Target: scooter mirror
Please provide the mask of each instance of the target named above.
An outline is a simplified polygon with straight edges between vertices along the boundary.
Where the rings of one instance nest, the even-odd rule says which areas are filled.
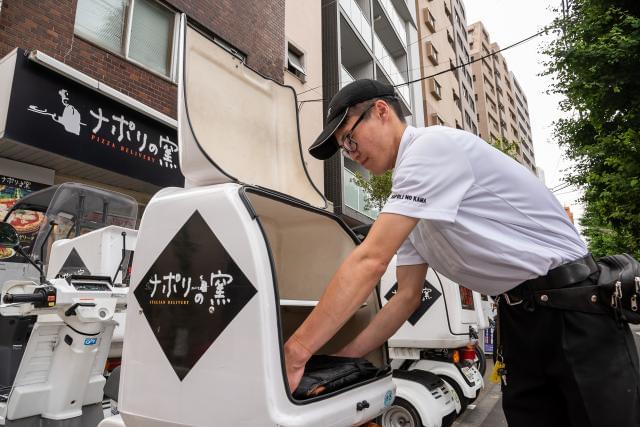
[[[0,223],[0,247],[9,248],[15,248],[19,246],[19,240],[18,235],[16,231],[12,225],[8,223]]]

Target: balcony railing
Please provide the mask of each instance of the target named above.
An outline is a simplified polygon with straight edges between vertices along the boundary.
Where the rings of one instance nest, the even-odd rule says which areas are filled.
[[[340,87],[341,88],[342,88],[355,80],[353,76],[346,70],[344,66],[341,66]]]
[[[379,213],[379,209],[365,209],[365,200],[366,194],[363,189],[356,185],[354,181],[355,176],[352,172],[345,168],[343,171],[343,187],[344,191],[343,196],[345,205],[355,210],[372,219],[376,219]]]
[[[364,14],[358,5],[354,0],[340,0],[340,5],[356,29],[367,44],[371,50],[372,48],[372,34],[373,34],[371,26],[366,19]]]
[[[374,50],[374,55],[391,79],[394,85],[406,84],[403,86],[396,88],[399,93],[403,97],[406,104],[409,105],[410,93],[406,82],[389,53],[385,48],[378,37],[374,34],[374,39],[375,43]]]
[[[386,11],[389,18],[398,35],[403,46],[406,47],[406,38],[407,38],[405,26],[403,19],[400,17],[395,8],[392,4],[390,0],[380,0],[381,4]]]

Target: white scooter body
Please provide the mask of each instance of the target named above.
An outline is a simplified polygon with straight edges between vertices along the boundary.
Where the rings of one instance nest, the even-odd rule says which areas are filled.
[[[305,399],[292,398],[284,371],[283,344],[308,315],[336,269],[357,243],[355,236],[336,216],[315,207],[326,203],[309,180],[301,157],[294,92],[258,75],[219,46],[183,22],[184,58],[179,94],[179,136],[181,168],[191,189],[163,189],[147,205],[139,230],[130,289],[118,402],[119,415],[104,420],[99,427],[240,425],[255,426],[356,426],[376,417],[393,401],[395,391],[384,345],[365,356],[383,371],[377,376],[326,395]],[[361,332],[381,307],[377,293],[372,293],[365,303],[319,353],[331,355]],[[235,181],[261,183],[262,188],[240,184]]]
[[[6,402],[0,402],[0,425],[12,425],[12,421],[19,422],[23,425],[39,425],[39,417],[51,420],[67,420],[82,416],[84,406],[102,402],[105,379],[103,375],[104,366],[111,343],[111,335],[115,326],[113,315],[116,311],[125,309],[126,290],[112,287],[107,280],[91,279],[76,279],[69,281],[61,278],[48,281],[55,287],[54,307],[34,308],[34,304],[1,304],[0,309],[2,316],[38,316],[31,333],[11,389],[6,396]],[[39,285],[31,281],[16,280],[3,283],[0,294],[3,299],[6,294],[31,294]],[[36,418],[29,421],[35,424],[24,424],[30,416]],[[77,303],[75,310],[69,311]]]
[[[477,292],[473,292],[472,301],[462,299],[460,286],[430,268],[427,274],[421,305],[411,317],[389,340],[389,349],[394,367],[402,365],[405,370],[420,370],[434,373],[448,382],[455,382],[464,398],[474,400],[484,385],[481,373],[473,366],[461,366],[444,357],[437,357],[424,350],[433,349],[453,349],[476,343],[477,338],[473,337],[478,328],[481,297]],[[394,257],[381,280],[381,290],[383,305],[387,303],[393,296],[397,286],[395,271],[396,267],[396,258]],[[401,391],[398,383],[398,395],[411,393],[408,391]],[[461,410],[460,401],[456,401],[456,412]],[[419,403],[420,398],[416,396],[414,400]],[[471,297],[468,293],[466,299]]]
[[[76,273],[110,277],[118,287],[124,287],[128,290],[130,275],[130,268],[137,240],[137,230],[130,229],[112,225],[98,230],[93,231],[73,239],[64,239],[54,242],[47,270],[47,277],[52,279],[60,275],[68,275],[70,271],[76,270]],[[120,358],[122,353],[126,312],[122,311],[114,314],[115,327],[108,356],[110,358]],[[76,254],[80,259],[83,266],[71,266],[70,261]]]

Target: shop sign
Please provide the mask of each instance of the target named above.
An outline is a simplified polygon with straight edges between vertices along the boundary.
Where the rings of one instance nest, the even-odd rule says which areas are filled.
[[[10,139],[163,187],[184,185],[184,179],[179,169],[177,135],[176,130],[108,97],[82,85],[30,60],[22,54],[18,54],[10,98],[5,135]]]

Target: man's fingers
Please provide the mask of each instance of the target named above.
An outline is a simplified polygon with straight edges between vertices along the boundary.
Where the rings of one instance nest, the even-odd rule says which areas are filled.
[[[294,369],[287,369],[287,377],[289,385],[289,388],[292,394],[294,393],[298,386],[304,373],[304,367],[300,368]]]

